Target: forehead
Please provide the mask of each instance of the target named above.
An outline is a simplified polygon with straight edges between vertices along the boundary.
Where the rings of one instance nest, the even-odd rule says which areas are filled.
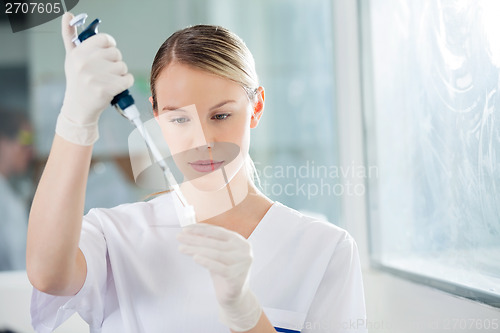
[[[204,104],[209,103],[217,103],[222,99],[232,99],[238,101],[246,99],[246,94],[244,90],[240,85],[233,81],[197,68],[190,66],[174,62],[161,71],[156,83],[156,94],[158,106],[161,110],[163,104],[174,104],[180,106],[190,105],[195,104],[199,107]]]

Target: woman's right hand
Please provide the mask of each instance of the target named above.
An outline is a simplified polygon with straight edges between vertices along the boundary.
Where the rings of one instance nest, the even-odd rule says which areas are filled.
[[[114,96],[129,88],[133,83],[133,76],[129,73],[126,65],[122,60],[122,55],[116,46],[116,42],[110,35],[101,33],[94,35],[76,47],[72,41],[76,34],[76,28],[68,24],[74,16],[70,13],[65,13],[62,19],[62,35],[66,52],[65,66],[66,80],[66,90],[63,105],[56,129],[56,133],[68,141],[82,145],[91,145],[98,139],[97,125],[99,116],[112,100]]]
[[[92,155],[92,144],[97,138],[97,123],[99,116],[115,95],[130,87],[134,81],[124,63],[112,37],[104,34],[96,34],[77,47],[73,45],[72,38],[77,36],[75,28],[68,26],[73,15],[66,13],[62,19],[62,32],[66,53],[65,66],[67,85],[63,106],[57,122],[55,137],[32,203],[28,226],[27,253],[27,271],[29,279],[36,289],[54,295],[75,295],[82,287],[87,277],[87,267],[86,260],[79,246],[84,211],[85,193]]]

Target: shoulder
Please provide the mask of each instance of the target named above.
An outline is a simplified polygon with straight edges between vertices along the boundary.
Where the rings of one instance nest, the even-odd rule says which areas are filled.
[[[270,217],[274,219],[273,223],[278,224],[278,228],[283,231],[292,233],[296,239],[323,247],[335,247],[342,244],[348,244],[354,242],[353,238],[347,231],[320,217],[316,216],[312,216],[289,207],[276,201],[270,209]]]
[[[87,215],[83,219],[90,222],[94,221],[98,221],[102,223],[116,223],[127,224],[128,222],[133,223],[136,225],[145,224],[155,224],[159,223],[167,225],[178,225],[177,216],[171,212],[175,212],[175,204],[173,199],[171,193],[166,193],[147,201],[142,201],[131,203],[122,204],[111,208],[95,208],[90,210]]]

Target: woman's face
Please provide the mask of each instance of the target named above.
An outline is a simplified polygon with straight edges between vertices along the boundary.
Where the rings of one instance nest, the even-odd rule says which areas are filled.
[[[206,191],[219,189],[230,181],[242,167],[248,154],[250,139],[250,128],[256,127],[258,120],[254,115],[254,105],[250,102],[244,89],[238,84],[228,79],[185,65],[174,62],[165,68],[156,81],[156,93],[158,110],[155,115],[176,164],[186,179],[198,188]]]

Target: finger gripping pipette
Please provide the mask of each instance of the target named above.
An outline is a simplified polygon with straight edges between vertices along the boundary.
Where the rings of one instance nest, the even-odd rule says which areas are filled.
[[[162,170],[167,183],[170,185],[182,204],[182,208],[176,210],[180,221],[181,226],[196,223],[194,208],[187,202],[178,185],[173,175],[167,165],[163,157],[143,124],[140,117],[140,113],[135,104],[135,102],[128,89],[117,95],[112,99],[111,103],[121,115],[128,119],[138,130],[143,138],[153,157],[156,163],[158,163]],[[73,39],[73,43],[78,46],[82,42],[98,33],[98,26],[101,20],[97,18],[91,23],[79,35]],[[79,14],[71,20],[70,25],[75,27],[82,26],[87,18],[87,14]]]
[[[118,109],[120,113],[130,120],[141,116],[137,109],[133,110],[127,110],[130,107],[136,104],[134,100],[127,89],[115,96],[111,102],[111,105]],[[82,42],[98,33],[98,25],[102,22],[97,17],[93,22],[86,27],[77,37],[73,39],[73,44],[78,45],[82,43]],[[87,14],[80,14],[71,19],[70,25],[78,27],[83,25],[87,17]],[[129,113],[125,113],[126,109]]]

